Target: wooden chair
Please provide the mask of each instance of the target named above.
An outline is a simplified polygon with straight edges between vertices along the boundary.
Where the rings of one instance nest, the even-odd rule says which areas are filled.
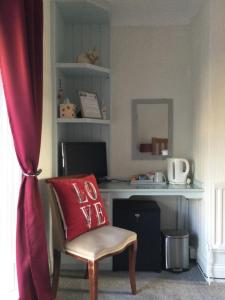
[[[55,299],[57,292],[60,272],[61,256],[61,252],[62,252],[86,263],[88,268],[88,274],[90,290],[90,300],[97,300],[98,280],[98,262],[103,258],[117,254],[123,251],[129,246],[129,275],[132,294],[136,294],[136,286],[135,269],[137,245],[137,237],[136,233],[120,228],[109,225],[106,225],[90,231],[83,234],[70,241],[66,241],[60,213],[55,194],[49,181],[45,180],[48,183],[50,196],[49,201],[52,218],[53,251],[53,257],[54,261],[53,265],[52,286],[53,293]]]
[[[167,149],[168,149],[168,139],[166,138],[157,138],[153,137],[152,140],[152,154],[155,155],[161,155],[161,151]]]

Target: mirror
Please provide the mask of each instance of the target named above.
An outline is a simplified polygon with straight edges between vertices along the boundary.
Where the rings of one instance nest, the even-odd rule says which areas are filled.
[[[146,160],[151,159],[165,159],[168,157],[172,156],[172,142],[173,120],[173,103],[172,99],[134,99],[132,103],[132,158],[137,160],[140,159]]]

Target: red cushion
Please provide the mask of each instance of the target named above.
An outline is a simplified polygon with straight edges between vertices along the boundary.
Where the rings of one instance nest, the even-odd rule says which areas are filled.
[[[57,199],[64,225],[66,239],[71,240],[83,233],[98,227],[108,224],[108,218],[105,210],[100,192],[98,188],[96,180],[92,174],[88,176],[72,178],[57,178],[49,180],[53,187],[56,194]]]

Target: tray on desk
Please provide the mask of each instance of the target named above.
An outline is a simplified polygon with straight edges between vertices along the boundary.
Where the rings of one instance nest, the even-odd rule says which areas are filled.
[[[132,185],[161,185],[159,186],[164,185],[165,185],[168,183],[166,182],[157,183],[151,180],[131,180],[130,183]]]

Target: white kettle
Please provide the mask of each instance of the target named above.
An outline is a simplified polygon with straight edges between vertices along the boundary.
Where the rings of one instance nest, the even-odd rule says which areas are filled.
[[[168,180],[170,184],[186,184],[187,176],[189,172],[190,168],[190,166],[188,160],[181,158],[169,158],[171,159],[167,159],[167,172]]]

